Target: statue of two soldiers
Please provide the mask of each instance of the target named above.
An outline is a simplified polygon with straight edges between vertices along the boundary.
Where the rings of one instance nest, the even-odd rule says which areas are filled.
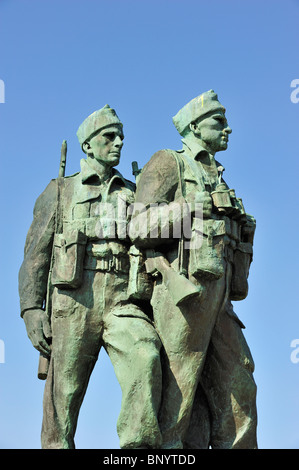
[[[74,438],[79,412],[92,371],[102,345],[109,356],[122,390],[122,402],[117,427],[121,448],[175,449],[184,448],[256,448],[256,387],[253,377],[254,364],[242,331],[244,326],[233,310],[231,300],[243,300],[247,295],[255,222],[254,218],[246,213],[242,202],[222,179],[223,168],[215,158],[215,153],[226,149],[231,131],[225,116],[225,110],[212,89],[194,99],[181,109],[172,120],[182,138],[183,150],[161,150],[154,154],[137,177],[136,185],[124,178],[115,168],[119,162],[124,137],[122,124],[115,111],[107,105],[89,116],[79,127],[77,136],[86,158],[81,160],[81,171],[71,176],[61,176],[52,180],[36,201],[33,221],[27,236],[23,261],[19,275],[20,304],[28,335],[34,346],[50,362],[44,393],[44,408],[41,440],[43,448],[74,448]]]

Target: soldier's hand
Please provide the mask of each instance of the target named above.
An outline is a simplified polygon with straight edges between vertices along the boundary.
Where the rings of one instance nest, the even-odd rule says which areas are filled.
[[[35,348],[40,352],[48,356],[50,355],[50,347],[49,343],[51,336],[51,328],[48,319],[44,310],[40,309],[26,310],[23,316],[28,336],[32,343]]]
[[[190,193],[187,198],[187,202],[191,203],[191,213],[199,209],[194,204],[199,203],[203,205],[203,217],[208,219],[211,215],[212,211],[212,199],[210,193],[206,191],[201,192],[199,191],[195,191],[191,193]]]

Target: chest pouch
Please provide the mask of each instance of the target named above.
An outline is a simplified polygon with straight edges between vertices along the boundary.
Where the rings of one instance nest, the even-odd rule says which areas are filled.
[[[201,223],[202,227],[202,231],[196,227],[196,219],[194,219],[192,230],[192,236],[189,248],[189,270],[190,274],[197,278],[204,278],[213,280],[220,279],[223,275],[225,271],[225,267],[224,254],[225,246],[228,242],[228,238],[226,235],[226,225],[224,220],[204,219]]]
[[[54,260],[53,268],[51,278],[52,285],[64,289],[72,289],[77,288],[81,285],[83,277],[83,266],[85,253],[85,249],[87,241],[87,236],[83,233],[77,230],[73,230],[66,235],[64,234],[55,234],[53,250]]]
[[[148,300],[151,298],[153,289],[153,282],[149,275],[147,274],[145,264],[145,258],[142,252],[137,249],[134,244],[130,249],[129,254],[130,262],[130,266],[128,288],[128,298],[132,300]]]

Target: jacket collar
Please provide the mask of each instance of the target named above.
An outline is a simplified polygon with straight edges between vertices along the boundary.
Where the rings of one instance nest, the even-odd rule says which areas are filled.
[[[99,174],[88,164],[87,160],[83,158],[80,162],[81,172],[81,180],[82,184],[88,184],[90,179],[98,179],[99,184],[101,184],[106,181],[115,176],[119,177],[124,183],[125,181],[121,174],[114,168],[112,168],[111,173],[106,176],[105,178],[101,178]]]
[[[187,141],[186,139],[182,139],[183,146],[183,150],[187,152],[193,159],[198,160],[200,155],[211,155],[203,146],[194,139],[192,141],[191,139]]]
[[[89,200],[98,198],[101,194],[105,201],[110,191],[111,187],[113,183],[118,182],[119,187],[126,186],[126,182],[121,173],[114,168],[112,168],[111,175],[104,179],[101,179],[98,173],[89,165],[85,159],[81,159],[80,164],[81,168],[80,177],[80,183],[81,183],[76,196],[76,202],[84,202]],[[93,183],[97,182],[97,184]]]
[[[211,154],[195,140],[188,140],[182,139],[183,147],[183,151],[187,158],[188,165],[186,171],[187,178],[191,181],[195,178],[195,175],[200,175],[200,179],[204,182],[205,185],[209,185],[212,187],[215,182],[210,180],[210,178],[203,169],[202,165],[198,165],[197,162],[201,160],[200,156],[206,156],[208,155],[212,163],[214,161],[216,166],[219,171],[222,166],[220,162],[218,162],[212,154]]]

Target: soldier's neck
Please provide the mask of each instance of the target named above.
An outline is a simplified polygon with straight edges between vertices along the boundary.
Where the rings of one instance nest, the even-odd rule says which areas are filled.
[[[105,164],[99,161],[92,157],[88,156],[86,160],[89,165],[99,176],[101,180],[104,180],[112,176],[112,167]]]
[[[183,142],[189,147],[196,158],[199,161],[203,164],[208,165],[213,164],[215,152],[212,152],[208,147],[202,140],[190,133],[190,134],[184,137]]]

